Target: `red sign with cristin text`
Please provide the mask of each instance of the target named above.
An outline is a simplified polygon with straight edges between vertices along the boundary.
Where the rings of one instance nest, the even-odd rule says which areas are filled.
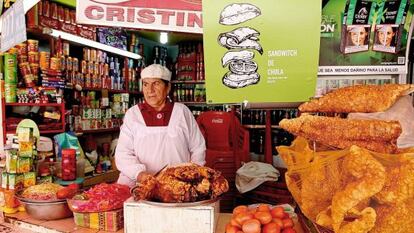
[[[120,27],[144,29],[149,29],[163,31],[172,31],[192,33],[202,33],[202,5],[201,0],[77,0],[76,16],[77,23],[84,24],[98,25],[116,27]]]

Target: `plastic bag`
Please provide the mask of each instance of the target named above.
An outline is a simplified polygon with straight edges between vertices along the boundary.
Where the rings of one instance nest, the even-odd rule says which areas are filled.
[[[284,146],[276,147],[279,153],[289,168],[285,175],[288,188],[297,203],[306,217],[327,229],[342,233],[361,232],[379,233],[408,232],[414,232],[414,148],[406,149],[404,154],[383,154],[372,152],[353,145],[350,149],[315,152],[309,148],[309,142],[299,136],[290,147]]]
[[[55,151],[58,158],[61,158],[61,153],[62,149],[75,149],[76,151],[76,157],[79,157],[84,158],[84,153],[76,136],[70,133],[62,133],[54,136],[55,146]]]
[[[402,128],[402,132],[397,141],[398,148],[405,148],[414,146],[414,112],[413,101],[412,96],[404,96],[399,99],[391,108],[384,112],[370,113],[352,113],[348,114],[348,118],[355,119],[367,119],[390,120],[395,120],[400,122]]]

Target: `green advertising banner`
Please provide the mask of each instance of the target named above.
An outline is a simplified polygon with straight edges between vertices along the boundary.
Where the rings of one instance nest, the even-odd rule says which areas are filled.
[[[318,67],[318,60],[320,40],[321,1],[297,0],[293,1],[279,0],[252,0],[243,2],[226,0],[209,0],[203,2],[203,32],[207,99],[207,103],[237,103],[246,102],[255,103],[278,102],[288,103],[305,101],[314,96]]]
[[[409,0],[323,0],[322,11],[320,56],[319,61],[319,75],[346,75],[389,74],[407,74],[407,49],[410,45],[408,40],[414,8],[413,1]]]

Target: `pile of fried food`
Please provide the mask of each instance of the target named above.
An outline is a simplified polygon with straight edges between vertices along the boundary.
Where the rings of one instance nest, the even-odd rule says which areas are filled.
[[[289,169],[286,173],[286,182],[289,189],[304,214],[311,220],[319,225],[338,233],[397,233],[414,232],[414,148],[399,149],[396,145],[396,141],[402,130],[398,121],[367,120],[346,119],[303,114],[299,118],[280,121],[280,127],[298,136],[290,147],[283,146],[276,148]],[[362,112],[366,113],[384,111],[391,107],[398,98],[412,92],[413,85],[406,85],[391,84],[380,86],[357,86],[340,89],[304,104],[299,107],[300,111],[305,112],[339,113]]]
[[[154,176],[150,176],[138,185],[138,187],[134,189],[133,194],[135,200],[146,200],[157,201],[167,203],[176,203],[191,202],[214,199],[228,191],[229,187],[227,180],[222,176],[220,172],[210,168],[193,164],[185,165],[167,168],[155,177]]]
[[[57,194],[60,190],[64,188],[63,186],[57,184],[51,183],[42,183],[44,184],[40,184],[29,187],[22,192],[21,196],[28,199],[35,200],[47,200],[49,201],[58,200]]]

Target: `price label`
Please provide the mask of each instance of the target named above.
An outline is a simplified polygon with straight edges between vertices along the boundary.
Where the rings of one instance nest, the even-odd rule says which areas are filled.
[[[23,42],[27,40],[26,27],[24,8],[23,4],[23,0],[19,0],[13,4],[2,16],[2,26],[1,41],[0,52],[4,52],[16,45]]]

